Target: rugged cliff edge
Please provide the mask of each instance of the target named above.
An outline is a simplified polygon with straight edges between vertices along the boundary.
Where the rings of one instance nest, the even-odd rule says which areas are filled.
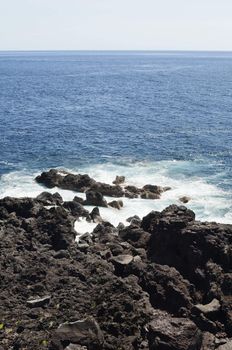
[[[116,228],[109,223],[100,220],[98,210],[89,214],[78,199],[65,203],[58,194],[52,195],[44,193],[35,199],[27,198],[18,199],[7,197],[0,201],[0,350],[36,349],[64,350],[131,349],[186,350],[228,350],[232,348],[232,226],[213,223],[203,223],[196,221],[194,213],[186,208],[173,205],[160,212],[152,212],[141,220],[137,217],[132,218],[129,226],[120,225]],[[98,219],[99,223],[91,234],[84,234],[77,244],[74,223],[81,215],[90,220]],[[97,188],[99,193],[105,194],[99,188],[109,191],[116,191],[108,187],[97,185],[91,182],[91,191]],[[149,192],[154,193],[154,188],[150,187]],[[92,195],[90,200],[96,200],[96,196]],[[90,190],[83,185],[83,191]]]

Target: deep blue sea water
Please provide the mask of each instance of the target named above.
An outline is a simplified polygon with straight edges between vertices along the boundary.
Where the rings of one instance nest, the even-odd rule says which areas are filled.
[[[119,172],[128,174],[135,183],[137,178],[152,181],[152,173],[156,182],[170,182],[177,192],[182,186],[183,194],[191,194],[193,198],[192,206],[200,219],[213,219],[221,221],[232,222],[232,64],[232,53],[204,52],[79,52],[0,52],[0,176],[0,195],[21,193],[19,187],[26,192],[26,176],[51,167],[60,167],[75,170],[88,171],[113,176]],[[174,194],[169,200],[175,200]]]

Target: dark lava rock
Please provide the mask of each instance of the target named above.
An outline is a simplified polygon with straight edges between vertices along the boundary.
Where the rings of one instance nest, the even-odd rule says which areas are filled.
[[[69,323],[68,322],[60,325],[54,333],[51,344],[54,350],[62,350],[63,348],[62,343],[67,342],[82,345],[88,346],[88,349],[101,349],[104,341],[104,337],[99,325],[96,320],[92,317],[88,317],[88,318]]]
[[[115,200],[113,201],[108,203],[109,206],[119,210],[123,207],[123,202],[120,200],[117,201]]]
[[[35,178],[36,181],[41,184],[49,188],[58,187],[59,187],[63,180],[63,176],[60,174],[59,174],[58,170],[54,169],[50,169],[48,172],[44,172],[40,175]]]
[[[191,197],[185,196],[180,198],[179,197],[179,201],[185,204],[189,202],[191,199]]]
[[[18,199],[8,197],[0,200],[0,345],[5,350],[73,349],[130,350],[154,349],[163,350],[230,350],[232,333],[232,302],[231,295],[232,277],[231,272],[232,260],[232,226],[213,223],[203,223],[196,221],[194,213],[186,208],[173,205],[160,212],[152,212],[135,225],[117,228],[108,222],[100,222],[91,234],[85,234],[80,237],[79,243],[75,242],[76,234],[74,226],[81,204],[75,201],[62,203],[49,209],[36,199],[26,198]],[[91,214],[94,221],[98,217],[99,211],[96,207]],[[68,174],[56,172],[51,176],[64,178]],[[28,301],[33,303],[33,307],[29,306]]]
[[[162,350],[166,349],[175,350],[200,350],[202,341],[202,335],[193,322],[185,318],[175,318],[165,312],[157,310],[154,315],[154,320],[149,324],[148,329],[149,349],[153,350]]]
[[[125,176],[116,176],[115,181],[114,179],[113,184],[118,185],[119,185],[125,182]]]
[[[63,202],[63,200],[60,194],[56,192],[57,193],[52,194],[48,192],[43,192],[35,198],[44,205],[50,206],[51,205],[61,205]]]
[[[101,223],[103,221],[101,217],[100,212],[98,207],[94,207],[92,211],[89,216],[92,221],[96,223]]]
[[[83,204],[86,205],[96,206],[107,207],[107,203],[103,196],[101,192],[98,192],[90,190],[86,192],[86,199]]]
[[[79,217],[87,217],[89,215],[89,211],[84,208],[82,204],[78,203],[79,202],[72,200],[74,201],[70,201],[64,202],[63,207],[69,211],[73,216],[78,218]]]

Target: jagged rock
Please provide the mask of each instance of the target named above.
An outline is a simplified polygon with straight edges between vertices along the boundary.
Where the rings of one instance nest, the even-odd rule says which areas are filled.
[[[118,185],[113,185],[113,186],[108,184],[97,182],[97,183],[92,186],[91,185],[91,190],[99,192],[104,196],[117,197],[123,197],[124,193],[124,190]]]
[[[109,206],[119,210],[123,207],[123,202],[120,200],[117,201],[115,200],[113,201],[108,203]]]
[[[44,305],[48,304],[51,298],[51,296],[46,296],[41,298],[31,299],[27,300],[27,305],[32,308],[46,306]]]
[[[73,216],[78,217],[87,217],[89,215],[89,211],[84,208],[82,204],[78,203],[79,202],[72,200],[74,201],[68,201],[64,202],[63,207],[67,209]]]
[[[163,188],[160,186],[153,185],[147,184],[149,185],[145,185],[143,188],[143,191],[148,192],[154,193],[158,195],[159,195],[163,192]]]
[[[37,196],[36,199],[44,205],[48,205],[46,206],[53,205],[61,205],[63,202],[63,200],[60,194],[56,192],[57,193],[52,194],[48,192],[43,192]]]
[[[123,240],[128,242],[132,245],[137,248],[147,248],[148,243],[150,239],[150,235],[148,232],[142,231],[144,230],[135,226],[131,225],[131,226],[126,227],[122,230],[119,231],[119,237]]]
[[[148,191],[143,191],[141,194],[141,198],[144,199],[155,199],[153,200],[157,199],[160,199],[160,194],[155,193]]]
[[[150,232],[152,231],[154,226],[156,226],[159,221],[160,217],[160,212],[155,211],[151,211],[147,216],[143,217],[141,224],[141,228],[146,231]]]
[[[44,172],[40,175],[35,178],[35,179],[38,183],[42,184],[47,187],[50,188],[57,187],[55,186],[59,187],[62,182],[63,178],[63,176],[59,174],[58,170],[54,169],[50,169],[48,172]]]
[[[134,216],[127,218],[126,221],[130,223],[134,220],[140,221],[141,223],[141,220],[139,216],[138,215],[134,215]]]
[[[60,344],[63,342],[68,342],[76,344],[83,345],[88,347],[91,346],[91,349],[99,349],[101,345],[102,345],[104,341],[104,337],[99,325],[96,320],[92,317],[88,317],[88,318],[74,322],[68,322],[60,325],[54,334],[52,341],[52,345],[54,346],[54,350],[62,348]]]
[[[186,196],[182,196],[184,197],[179,198],[179,201],[185,204],[189,202],[191,199],[191,197]]]
[[[83,205],[84,203],[84,199],[80,197],[76,196],[73,198],[73,202],[74,201]]]
[[[118,185],[119,185],[125,182],[125,176],[116,176],[116,178],[113,182],[113,184]]]
[[[197,311],[206,315],[219,312],[221,307],[220,303],[217,299],[213,299],[210,303],[205,305],[201,304],[198,304],[194,306],[194,311]]]
[[[86,194],[86,200],[84,201],[84,205],[98,206],[107,207],[107,203],[103,196],[101,192],[89,191],[87,191]]]
[[[173,350],[200,350],[201,347],[202,337],[201,333],[193,322],[185,318],[175,318],[165,312],[157,310],[154,314],[154,320],[148,324],[148,329],[149,349],[154,350],[172,349]]]
[[[100,212],[98,207],[97,207],[93,208],[93,209],[89,216],[90,221],[92,221],[96,223],[101,223],[103,221],[101,217]]]

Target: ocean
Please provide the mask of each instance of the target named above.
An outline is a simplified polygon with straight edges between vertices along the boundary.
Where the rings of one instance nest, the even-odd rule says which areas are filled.
[[[153,210],[161,210],[171,204],[181,204],[179,200],[180,196],[190,196],[191,200],[186,206],[194,210],[198,220],[232,223],[232,53],[220,52],[0,52],[0,197],[9,196],[35,196],[45,189],[34,182],[34,177],[44,170],[54,167],[68,170],[77,173],[88,173],[96,179],[107,182],[112,182],[116,175],[125,175],[128,183],[140,186],[147,184],[171,186],[172,190],[165,192],[160,200],[124,199],[124,208],[119,213],[114,209],[101,209],[102,216],[116,225],[120,221],[125,222],[127,217],[135,214],[142,216]],[[70,191],[59,191],[65,199],[72,199],[75,194]],[[85,232],[86,226],[83,222],[79,224],[79,230]]]

